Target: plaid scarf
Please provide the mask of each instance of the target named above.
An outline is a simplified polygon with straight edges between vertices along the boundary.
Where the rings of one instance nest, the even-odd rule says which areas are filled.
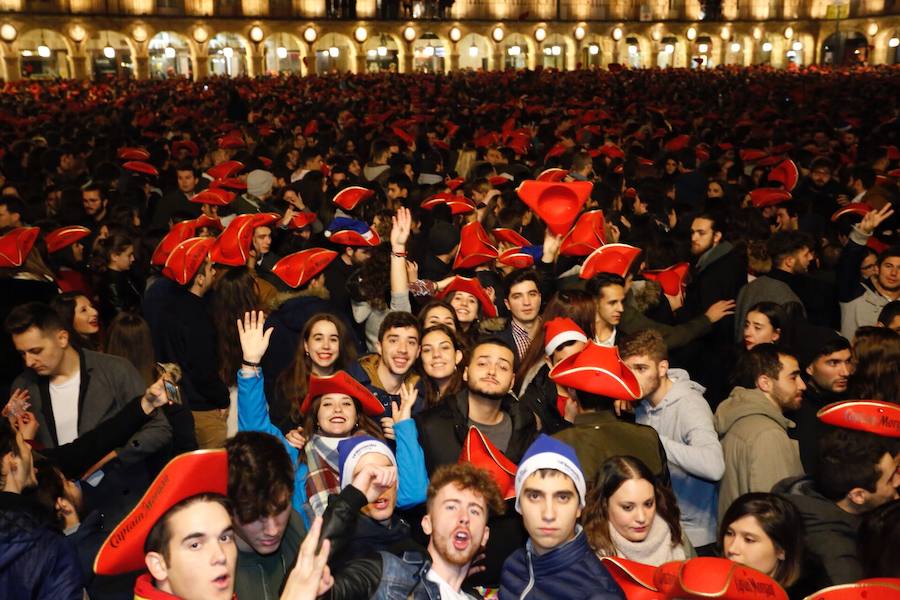
[[[322,515],[327,507],[329,494],[340,492],[338,453],[323,442],[323,437],[314,434],[304,448],[309,472],[306,479],[305,486],[308,502],[312,508],[315,515]]]

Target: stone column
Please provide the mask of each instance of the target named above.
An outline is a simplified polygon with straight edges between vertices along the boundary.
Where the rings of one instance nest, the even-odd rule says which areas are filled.
[[[20,56],[17,54],[4,56],[4,63],[7,81],[17,81],[21,79],[21,63]]]
[[[73,72],[73,76],[75,79],[84,80],[89,78],[89,75],[87,65],[87,57],[83,54],[75,55],[74,53],[71,57]]]
[[[149,55],[144,54],[135,56],[134,62],[135,66],[134,73],[135,78],[139,80],[144,80],[150,78],[149,67]]]
[[[493,63],[492,70],[502,71],[504,67],[503,60],[504,57],[502,48],[497,47],[494,51],[492,57]]]
[[[402,70],[403,73],[412,73],[413,69],[413,49],[411,43],[407,43],[405,47],[404,58],[403,57]]]
[[[249,76],[253,77],[261,75],[264,71],[263,56],[260,49],[258,47],[254,52],[249,61]]]
[[[209,58],[208,54],[204,52],[196,55],[193,67],[194,79],[196,81],[206,78],[209,72]]]
[[[366,69],[366,56],[361,44],[359,44],[356,50],[355,63],[355,70],[354,72],[358,74],[365,73]]]
[[[449,57],[449,71],[455,71],[459,69],[459,60],[460,56],[456,44],[454,44],[451,50]]]
[[[313,48],[313,44],[307,43],[307,47],[306,64],[304,65],[306,69],[305,75],[315,75],[317,71],[316,67],[317,59],[316,54]]]

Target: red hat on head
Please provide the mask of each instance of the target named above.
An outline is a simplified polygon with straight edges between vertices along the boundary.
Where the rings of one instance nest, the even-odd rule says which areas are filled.
[[[151,258],[151,265],[159,266],[163,266],[166,262],[170,254],[176,246],[188,239],[193,238],[196,232],[197,224],[197,220],[187,220],[173,224],[169,231],[159,242]]]
[[[447,205],[450,209],[452,215],[468,214],[474,212],[476,208],[473,202],[463,196],[450,193],[438,193],[429,197],[422,202],[421,209],[430,211],[441,205]]]
[[[896,145],[885,146],[886,153],[888,160],[893,161],[900,160],[900,150]]]
[[[146,161],[150,159],[150,153],[143,148],[125,147],[119,149],[117,152],[117,158],[121,160],[130,161]]]
[[[293,288],[299,288],[321,273],[332,261],[338,255],[336,251],[319,248],[312,248],[287,255],[276,262],[271,271],[289,286]]]
[[[145,569],[144,545],[151,530],[167,511],[183,500],[206,493],[226,495],[228,475],[227,452],[223,449],[201,450],[181,454],[172,459],[157,476],[135,507],[113,530],[103,543],[94,562],[94,571],[99,575],[115,575]]]
[[[178,154],[181,150],[185,150],[192,157],[196,158],[199,154],[199,147],[195,142],[188,140],[184,140],[180,141],[177,141],[172,144],[171,153],[174,154]]]
[[[786,159],[777,165],[769,174],[767,178],[768,182],[778,182],[788,191],[792,191],[796,186],[799,179],[799,172],[795,163],[791,159]]]
[[[13,268],[20,267],[24,262],[34,245],[41,230],[36,227],[19,227],[9,231],[0,237],[0,267],[5,268]]]
[[[373,190],[359,186],[350,186],[343,189],[336,194],[333,199],[334,204],[347,211],[351,211],[362,201],[373,197],[375,193]]]
[[[759,571],[724,558],[698,557],[690,560],[669,562],[657,568],[654,578],[654,584],[665,598],[694,599],[718,598],[724,600],[788,600],[788,595],[775,580]]]
[[[665,294],[672,296],[676,296],[685,288],[685,280],[689,271],[690,267],[689,263],[683,262],[661,270],[644,271],[643,276],[647,279],[655,281],[659,283]]]
[[[568,149],[568,147],[562,143],[557,143],[549,149],[549,150],[546,154],[545,159],[548,158],[560,156],[564,154]]]
[[[610,142],[609,141],[596,150],[597,155],[602,155],[612,159],[625,159],[625,152],[618,146]]]
[[[544,347],[546,355],[550,356],[562,345],[568,342],[577,341],[588,343],[588,338],[584,332],[572,319],[565,317],[557,317],[544,323]]]
[[[210,189],[225,188],[230,190],[241,191],[247,190],[247,182],[238,178],[230,177],[232,178],[219,179],[215,180],[210,183]]]
[[[407,146],[411,146],[414,141],[414,137],[409,133],[397,126],[392,126],[391,130],[394,135],[404,142]]]
[[[502,252],[498,255],[497,260],[500,264],[511,267],[515,269],[522,269],[532,267],[535,263],[535,255],[524,251],[522,247],[513,247]]]
[[[655,588],[654,577],[657,567],[615,556],[607,556],[600,559],[605,567],[622,589],[628,600],[664,600],[664,596]]]
[[[563,238],[560,248],[560,254],[567,256],[587,256],[605,244],[605,222],[602,210],[587,211],[581,215],[573,228]]]
[[[316,220],[317,216],[315,213],[308,211],[302,211],[293,216],[289,224],[289,228],[296,229],[301,229],[310,225]]]
[[[780,164],[784,158],[776,155],[772,155],[759,159],[755,164],[760,167],[768,167]]]
[[[498,174],[488,178],[488,182],[493,186],[496,187],[508,184],[513,180],[512,176],[508,174]]]
[[[554,382],[562,386],[618,400],[636,401],[641,399],[642,395],[641,387],[633,372],[620,359],[618,351],[615,347],[604,347],[590,341],[581,352],[570,356],[555,365],[551,370],[549,375]]]
[[[778,188],[769,188],[766,187],[753,189],[750,193],[750,201],[752,206],[756,208],[763,208],[777,205],[792,199],[792,194],[786,190]]]
[[[640,253],[642,249],[626,244],[616,243],[602,246],[590,254],[583,264],[580,275],[580,279],[589,279],[600,273],[609,273],[618,275],[622,277],[626,277],[634,261]]]
[[[518,187],[517,192],[519,196],[546,224],[549,229],[556,235],[563,235],[569,230],[576,219],[578,214],[591,194],[592,183],[583,181],[564,182],[540,182],[532,180],[526,180]]]
[[[59,251],[90,235],[91,231],[89,228],[76,225],[72,225],[59,228],[47,234],[44,238],[48,253],[54,253]]]
[[[447,181],[446,184],[451,191],[455,191],[466,182],[463,178],[455,178]]]
[[[122,165],[124,169],[133,172],[156,177],[160,174],[157,169],[151,164],[141,161],[127,161]]]
[[[740,157],[743,162],[750,163],[756,162],[770,155],[765,150],[751,149],[742,149],[739,153]]]
[[[515,487],[515,477],[518,466],[509,459],[475,426],[470,426],[459,459],[458,463],[469,463],[488,472],[497,484],[505,500],[516,498]]]
[[[863,217],[872,210],[868,204],[861,202],[851,203],[839,208],[831,217],[831,221],[835,222],[842,217],[848,215],[856,215]]]
[[[344,371],[339,371],[329,376],[320,377],[312,374],[309,379],[307,396],[303,399],[300,410],[303,415],[307,415],[314,399],[320,396],[333,393],[346,395],[358,401],[364,413],[372,417],[378,417],[384,414],[384,407],[379,401],[363,384],[356,380]]]
[[[162,271],[163,275],[182,285],[189,283],[194,277],[207,258],[211,249],[215,243],[215,239],[208,237],[196,237],[187,239],[176,246],[167,257]]]
[[[878,435],[888,437],[900,438],[900,405],[893,402],[874,400],[848,400],[827,405],[817,412],[817,417],[824,423],[844,428],[864,431]]]
[[[481,285],[477,278],[468,278],[457,275],[443,291],[437,294],[437,299],[445,299],[450,293],[458,291],[468,293],[474,296],[478,301],[484,316],[491,318],[497,317],[497,309]]]
[[[563,180],[569,173],[567,170],[559,168],[551,168],[543,170],[536,178],[536,181],[559,182]]]
[[[520,247],[529,245],[531,242],[519,233],[512,229],[506,228],[494,228],[491,233],[497,242],[512,244],[512,245]]]
[[[344,220],[348,222],[353,222],[345,228],[339,218],[334,220],[327,230],[324,232],[324,236],[333,243],[341,245],[357,247],[374,247],[380,244],[381,240],[377,232],[370,226],[360,221],[349,219]]]
[[[245,214],[236,216],[218,237],[215,244],[210,253],[213,263],[229,266],[244,266],[248,259],[254,230],[258,226],[270,224],[273,220],[268,212],[258,214]]]
[[[664,144],[664,150],[671,152],[676,152],[681,150],[685,148],[690,142],[690,136],[685,134],[681,134],[673,138]]]
[[[452,268],[457,269],[470,269],[489,261],[497,258],[499,253],[497,248],[493,246],[483,226],[477,220],[463,226],[460,232],[460,244]]]
[[[218,146],[222,149],[235,149],[244,148],[246,144],[241,133],[236,130],[232,130],[229,134],[218,139]]]
[[[236,160],[228,160],[217,164],[207,170],[206,174],[215,180],[227,179],[235,176],[242,171],[245,167],[244,163]]]
[[[308,137],[312,137],[318,132],[319,128],[318,121],[315,119],[313,119],[307,123],[303,130],[304,136]]]
[[[218,206],[224,206],[233,201],[235,194],[223,188],[211,188],[200,192],[194,195],[190,199],[191,202]]]
[[[216,229],[220,231],[224,230],[224,226],[220,219],[202,214],[194,220],[196,225],[196,229],[205,228],[212,228]]]

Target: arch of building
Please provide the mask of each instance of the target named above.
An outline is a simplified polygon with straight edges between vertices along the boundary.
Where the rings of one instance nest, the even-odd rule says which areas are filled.
[[[96,35],[122,35],[112,46],[129,52],[134,76],[140,79],[150,77],[150,40],[161,31],[183,38],[191,76],[199,79],[209,74],[209,41],[227,31],[245,41],[246,74],[254,75],[266,72],[266,41],[275,33],[292,35],[294,56],[301,59],[300,73],[314,73],[318,62],[355,73],[365,68],[365,51],[352,35],[358,26],[367,27],[369,40],[384,33],[397,45],[399,71],[413,71],[415,49],[426,32],[435,35],[445,53],[444,68],[503,68],[511,35],[527,47],[528,67],[536,67],[547,39],[564,39],[566,48],[563,68],[572,69],[584,64],[585,48],[597,44],[602,67],[617,62],[643,67],[656,66],[664,38],[675,38],[672,65],[682,67],[691,65],[696,42],[687,39],[686,31],[693,26],[698,37],[704,35],[711,39],[706,65],[767,63],[777,68],[822,63],[824,42],[834,31],[833,21],[801,21],[793,20],[739,21],[725,24],[731,32],[729,40],[721,40],[721,25],[686,21],[636,22],[632,21],[552,22],[520,21],[501,23],[494,21],[393,22],[341,21],[301,21],[171,17],[122,15],[91,18],[68,14],[41,15],[9,14],[0,19],[0,23],[13,25],[18,33],[13,41],[0,41],[1,73],[7,81],[21,78],[23,63],[27,65],[35,31],[43,30],[45,38],[52,40],[57,65],[68,77],[87,78],[95,75],[91,57],[105,45]],[[900,15],[843,19],[840,30],[867,36],[869,64],[893,63],[898,53],[887,45],[890,39],[900,34]],[[330,39],[337,39],[347,54],[336,61],[322,61],[313,51],[331,48]],[[405,27],[412,25],[417,36],[411,45],[401,36]],[[307,42],[302,33],[312,25],[318,35],[313,43]],[[503,41],[495,43],[490,34],[499,24],[504,31]],[[547,33],[543,44],[537,43],[534,32],[541,26]],[[250,31],[255,26],[264,32],[259,42],[252,41]],[[739,56],[730,56],[730,44],[739,41],[742,46]],[[452,27],[460,28],[460,40],[452,43],[449,33]],[[574,34],[576,26],[583,26],[585,35],[580,41]],[[612,33],[617,26],[622,29],[622,38],[614,41]],[[628,41],[633,41],[639,52],[629,56]],[[472,41],[478,49],[478,56],[469,56]],[[790,40],[784,34],[786,27],[794,29]],[[773,46],[770,52],[762,50],[766,41]],[[792,50],[798,41],[803,50]]]
[[[305,75],[308,71],[305,67],[304,63],[308,56],[307,46],[295,32],[291,31],[276,30],[269,33],[261,43],[260,60],[261,69],[259,73],[276,75],[286,73]]]
[[[262,73],[262,66],[260,53],[255,51],[257,44],[251,44],[248,39],[238,33],[230,31],[221,31],[207,41],[205,47],[208,64],[208,74],[213,75],[223,75],[233,77],[247,75],[253,76]]]

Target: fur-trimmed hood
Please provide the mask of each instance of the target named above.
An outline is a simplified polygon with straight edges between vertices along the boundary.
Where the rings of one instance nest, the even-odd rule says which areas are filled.
[[[629,291],[629,295],[632,301],[640,313],[644,313],[659,303],[661,296],[661,287],[657,282],[648,280],[639,280],[633,282]]]
[[[279,308],[285,303],[290,300],[301,297],[313,297],[328,301],[329,297],[329,292],[327,288],[321,288],[309,288],[302,290],[294,290],[287,292],[279,292],[269,304],[269,310],[273,311]]]

